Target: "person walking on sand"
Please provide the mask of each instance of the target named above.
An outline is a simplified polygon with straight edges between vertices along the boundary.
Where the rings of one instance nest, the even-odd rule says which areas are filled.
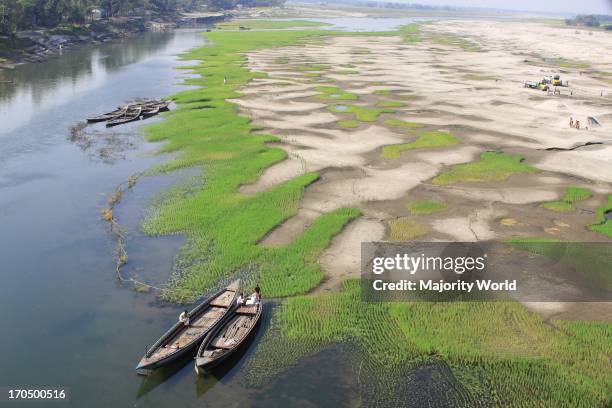
[[[569,124],[570,128],[573,128],[574,126],[574,122],[573,117],[570,117]]]
[[[575,127],[578,131],[580,128],[580,124],[579,120],[576,120],[575,125]]]

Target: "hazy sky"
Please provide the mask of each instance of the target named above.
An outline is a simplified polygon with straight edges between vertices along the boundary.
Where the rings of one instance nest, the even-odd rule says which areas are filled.
[[[467,6],[476,7],[494,8],[520,10],[539,11],[551,11],[575,13],[589,13],[612,14],[612,0],[401,0],[402,2],[417,3],[431,5]]]

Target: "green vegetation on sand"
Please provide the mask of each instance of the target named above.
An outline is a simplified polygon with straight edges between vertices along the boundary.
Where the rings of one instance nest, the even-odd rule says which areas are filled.
[[[481,154],[479,161],[463,164],[455,165],[448,171],[439,175],[431,181],[435,184],[442,185],[460,182],[502,181],[505,180],[513,174],[518,173],[530,174],[538,172],[538,169],[523,163],[523,157],[519,155],[512,155],[501,152],[485,152]]]
[[[435,34],[430,37],[432,41],[441,45],[458,47],[463,49],[464,51],[473,52],[477,52],[482,51],[480,47],[474,42],[465,38],[460,37],[448,34]]]
[[[376,106],[380,108],[387,108],[402,107],[406,105],[402,102],[396,101],[381,101],[377,103]]]
[[[345,224],[360,213],[354,209],[340,209],[320,217],[306,231],[287,246],[269,249],[258,244],[271,230],[296,213],[305,187],[319,178],[316,173],[308,173],[269,190],[251,195],[244,195],[237,192],[240,185],[254,182],[265,168],[285,158],[287,154],[279,148],[267,147],[266,142],[278,140],[271,136],[253,134],[254,127],[248,118],[239,116],[235,105],[225,100],[241,96],[236,90],[251,79],[263,75],[246,70],[244,52],[266,47],[294,45],[321,35],[320,31],[217,31],[206,34],[213,44],[190,51],[184,58],[200,62],[190,68],[200,76],[186,82],[198,87],[178,93],[172,99],[178,104],[177,108],[165,115],[166,121],[145,128],[150,141],[167,141],[161,152],[177,152],[176,158],[159,167],[157,172],[167,172],[186,167],[198,166],[202,167],[203,187],[185,194],[184,189],[173,189],[155,202],[141,226],[148,234],[186,234],[188,241],[175,260],[175,269],[164,295],[169,300],[188,301],[200,296],[203,292],[234,276],[245,277],[247,286],[257,281],[264,282],[267,296],[286,296],[305,292],[318,284],[324,275],[316,261],[317,256],[328,244],[333,235],[339,232]]]
[[[338,87],[332,86],[320,86],[315,89],[321,93],[318,97],[319,99],[328,100],[356,100],[359,98],[357,94],[345,91]]]
[[[573,211],[576,209],[573,204],[578,201],[582,201],[587,199],[591,197],[592,195],[590,191],[582,188],[576,187],[568,187],[564,196],[561,200],[548,202],[541,204],[542,207],[552,211],[564,212]]]
[[[413,221],[409,218],[399,218],[389,221],[389,239],[393,241],[398,241],[402,242],[409,241],[416,237],[423,235],[427,233],[427,228]]]
[[[376,122],[382,113],[395,113],[395,110],[386,108],[371,108],[363,106],[349,104],[351,105],[332,105],[328,107],[328,110],[334,113],[350,113],[355,115],[355,119],[361,122]]]
[[[420,29],[419,25],[415,23],[400,27],[398,31],[400,36],[404,42],[409,43],[417,43],[423,41],[422,37],[419,33]]]
[[[590,230],[609,236],[607,237],[612,237],[612,219],[607,218],[605,214],[612,212],[612,195],[608,195],[608,202],[603,206],[597,209],[596,215],[597,219],[596,223],[589,226]]]
[[[497,76],[493,75],[488,75],[476,74],[473,73],[464,75],[465,80],[485,81],[490,80],[500,80],[501,78]]]
[[[353,129],[359,127],[360,123],[359,121],[355,120],[340,120],[342,121],[338,121],[339,126],[346,129]]]
[[[608,406],[610,401],[609,344],[611,329],[608,323],[544,321],[517,302],[363,302],[359,281],[347,281],[339,293],[301,295],[285,299],[275,311],[271,324],[244,369],[247,384],[258,385],[295,364],[300,358],[335,344],[348,344],[364,406],[404,406],[413,395],[406,389],[422,393],[423,381],[413,381],[432,372],[431,388],[447,380],[452,386],[442,397],[448,406]],[[300,295],[316,286],[324,276],[316,258],[338,232],[360,213],[356,209],[342,208],[317,218],[305,231],[285,246],[269,248],[258,244],[271,231],[297,212],[305,188],[319,178],[317,173],[307,173],[265,191],[246,195],[238,192],[240,186],[255,182],[263,170],[287,157],[284,151],[267,144],[278,139],[258,133],[248,118],[239,116],[237,107],[227,100],[241,96],[238,89],[262,74],[248,71],[243,53],[267,47],[295,45],[330,33],[317,31],[220,31],[208,33],[213,44],[193,50],[184,58],[197,62],[190,68],[199,76],[186,81],[197,87],[174,95],[177,108],[165,114],[166,121],[146,127],[151,141],[166,141],[161,152],[174,152],[174,158],[154,171],[167,172],[192,166],[201,170],[194,185],[175,187],[154,202],[142,226],[149,234],[186,234],[187,243],[175,260],[175,269],[164,297],[176,301],[191,301],[208,289],[236,276],[247,278],[246,287],[259,280],[267,297]],[[451,168],[441,184],[463,180],[502,180],[515,172],[531,173],[537,170],[520,162],[522,157],[488,152],[477,162]],[[407,240],[427,231],[424,227],[405,217],[389,222],[391,239]],[[356,121],[376,121],[383,110],[354,105],[346,106]],[[429,203],[413,207],[427,212],[434,207]],[[428,405],[433,406],[440,400],[432,399]],[[333,105],[329,110],[342,112]]]
[[[391,145],[383,147],[381,155],[385,158],[399,158],[402,152],[415,149],[436,148],[457,144],[460,142],[455,136],[445,132],[435,131],[433,132],[423,132],[419,134],[416,140],[412,142],[394,145]]]
[[[556,321],[548,324],[517,302],[367,302],[362,299],[359,280],[346,281],[342,292],[294,297],[286,300],[276,310],[271,327],[260,342],[245,368],[247,385],[257,386],[294,365],[301,358],[335,344],[350,344],[355,375],[359,375],[362,402],[367,406],[406,406],[414,397],[409,391],[422,392],[422,384],[411,381],[415,375],[431,372],[432,367],[442,366],[446,374],[427,385],[427,394],[434,393],[440,381],[450,381],[449,394],[431,395],[429,406],[494,406],[583,407],[606,406],[610,400],[609,343],[612,327],[609,323]]]
[[[414,215],[426,215],[441,211],[447,208],[446,204],[434,201],[426,200],[421,201],[413,201],[406,203],[407,209]]]
[[[384,124],[390,126],[398,127],[406,129],[416,129],[425,127],[425,125],[421,123],[413,122],[408,122],[403,120],[392,118],[394,119],[388,119],[384,121]]]
[[[329,69],[329,65],[325,64],[307,63],[309,64],[302,64],[295,67],[293,68],[299,71],[323,71]]]

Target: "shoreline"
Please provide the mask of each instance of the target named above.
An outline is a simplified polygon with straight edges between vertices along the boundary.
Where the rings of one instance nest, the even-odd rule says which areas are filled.
[[[200,25],[208,25],[223,21],[229,18],[229,14],[212,14],[168,16],[167,20],[161,21],[130,17],[95,21],[86,25],[67,28],[36,29],[19,31],[14,38],[0,36],[0,45],[4,44],[4,48],[0,47],[0,70],[12,69],[25,64],[42,62],[48,59],[58,57],[80,47],[92,46],[121,41],[122,39],[147,32],[172,30],[184,27],[194,27]]]

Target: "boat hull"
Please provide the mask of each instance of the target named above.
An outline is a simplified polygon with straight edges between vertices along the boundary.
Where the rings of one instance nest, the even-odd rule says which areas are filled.
[[[193,351],[209,333],[221,324],[233,308],[239,285],[239,279],[227,287],[219,291],[202,302],[189,313],[190,325],[186,326],[181,323],[177,322],[149,348],[136,367],[136,371],[141,374],[147,374],[151,371],[172,362]]]
[[[256,321],[247,335],[237,346],[216,358],[211,360],[204,357],[198,356],[209,340],[210,339],[205,339],[201,346],[195,359],[195,372],[199,375],[205,374],[229,359],[249,344],[255,335],[261,322],[264,311],[264,306],[263,302],[260,306],[260,311]],[[228,313],[223,322],[220,323],[215,330],[210,332],[209,336],[214,337],[225,325],[229,321],[234,317],[232,313]]]

